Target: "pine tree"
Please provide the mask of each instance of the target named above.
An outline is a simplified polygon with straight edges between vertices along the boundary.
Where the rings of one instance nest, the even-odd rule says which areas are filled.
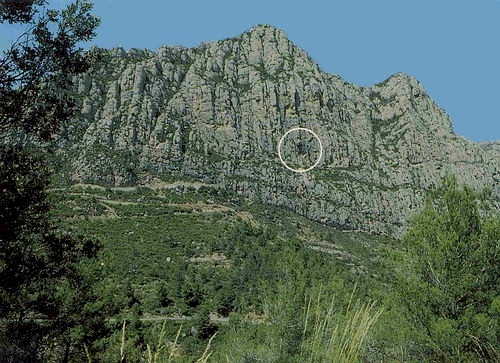
[[[423,210],[411,219],[409,230],[403,238],[411,260],[409,267],[414,273],[404,272],[405,276],[402,280],[403,296],[414,319],[423,329],[427,338],[426,357],[434,361],[474,362],[498,359],[498,346],[499,336],[498,315],[500,311],[500,298],[498,288],[498,278],[500,271],[500,216],[496,214],[488,216],[481,212],[480,204],[483,199],[482,195],[465,186],[461,189],[454,178],[448,178],[433,200],[428,200]]]
[[[45,156],[47,149],[40,145],[52,138],[62,124],[75,116],[78,102],[72,93],[74,76],[89,68],[92,56],[76,46],[79,42],[91,39],[99,20],[90,14],[92,5],[85,1],[77,1],[61,11],[49,10],[41,0],[22,1],[0,0],[0,22],[21,25],[25,31],[3,55],[0,62],[0,361],[14,362],[61,361],[75,360],[76,355],[84,358],[83,349],[103,334],[102,308],[93,289],[93,281],[82,267],[84,261],[94,259],[99,247],[97,241],[77,237],[62,231],[50,219],[48,213],[50,207],[47,196],[51,172]]]

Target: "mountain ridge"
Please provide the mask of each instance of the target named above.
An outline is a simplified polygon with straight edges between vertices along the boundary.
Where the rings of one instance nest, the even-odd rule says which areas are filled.
[[[379,233],[398,233],[404,229],[407,217],[420,208],[429,189],[437,186],[445,175],[455,174],[459,181],[475,188],[491,187],[497,204],[500,193],[499,177],[500,154],[493,148],[487,150],[456,135],[449,117],[427,94],[424,88],[414,77],[399,72],[372,87],[358,87],[333,74],[325,73],[309,55],[291,42],[283,31],[271,26],[259,25],[236,37],[198,45],[193,48],[161,46],[158,51],[112,48],[105,62],[77,79],[77,90],[82,98],[82,116],[64,131],[59,143],[64,177],[71,183],[83,182],[122,185],[146,183],[152,178],[190,178],[209,181],[234,192],[289,209],[322,223]],[[319,135],[325,148],[323,159],[316,169],[304,174],[294,174],[283,167],[277,155],[277,142],[286,131],[295,126],[308,127]]]

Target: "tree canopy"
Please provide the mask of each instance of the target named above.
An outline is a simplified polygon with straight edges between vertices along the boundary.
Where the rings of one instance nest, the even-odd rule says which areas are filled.
[[[404,237],[410,260],[407,266],[409,270],[403,271],[403,298],[417,323],[425,329],[427,344],[427,355],[431,360],[463,362],[487,361],[498,358],[497,346],[499,339],[498,315],[500,311],[500,297],[498,287],[498,278],[500,271],[500,216],[484,214],[485,207],[480,205],[483,200],[483,194],[475,192],[469,187],[460,187],[454,178],[449,178],[435,194],[434,198],[428,200],[423,210],[411,219],[410,228]]]
[[[78,104],[73,89],[73,76],[87,70],[95,57],[94,52],[85,52],[78,46],[80,42],[89,41],[95,34],[95,30],[100,20],[91,14],[92,4],[86,1],[76,1],[61,11],[47,9],[44,1],[17,1],[1,0],[0,5],[0,20],[4,23],[16,23],[21,25],[24,30],[0,59],[0,137],[19,130],[48,141],[59,129],[62,123],[72,118],[78,110]]]
[[[44,1],[22,1],[0,0],[0,19],[2,23],[20,25],[25,31],[0,58],[0,320],[0,361],[67,361],[102,334],[103,324],[102,309],[97,309],[97,297],[93,287],[93,281],[82,268],[82,261],[89,261],[96,256],[99,246],[96,241],[61,231],[49,216],[50,204],[47,199],[51,171],[44,154],[43,145],[39,142],[50,140],[57,132],[62,124],[77,115],[78,101],[72,92],[74,76],[88,70],[92,60],[91,54],[78,47],[79,42],[90,40],[94,36],[99,20],[91,14],[92,4],[86,1],[76,1],[61,11],[48,9]],[[16,135],[26,135],[36,142],[28,144],[16,142]]]

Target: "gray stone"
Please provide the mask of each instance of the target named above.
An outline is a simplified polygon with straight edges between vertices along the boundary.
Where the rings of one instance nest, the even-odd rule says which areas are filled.
[[[420,83],[412,77],[399,73],[372,87],[356,87],[335,75],[324,73],[307,54],[288,40],[284,32],[271,26],[259,25],[235,38],[204,44],[194,48],[162,47],[157,51],[112,49],[106,62],[78,78],[77,89],[82,98],[83,115],[68,128],[61,139],[61,155],[68,162],[69,176],[73,182],[102,183],[118,185],[136,184],[150,180],[152,175],[199,178],[250,197],[293,210],[319,222],[377,233],[400,233],[404,228],[408,217],[420,208],[429,189],[439,185],[446,174],[455,174],[458,180],[475,188],[491,186],[497,205],[500,194],[500,148],[492,144],[480,145],[454,134],[449,116],[429,97]],[[307,127],[319,135],[324,147],[324,157],[316,169],[304,174],[292,173],[279,162],[277,144],[282,135],[293,126]]]

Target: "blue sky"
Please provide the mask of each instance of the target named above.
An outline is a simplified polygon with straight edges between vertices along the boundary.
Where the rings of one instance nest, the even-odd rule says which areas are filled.
[[[102,18],[102,24],[92,44],[104,47],[122,46],[127,49],[132,47],[156,49],[161,45],[174,45],[193,46],[206,41],[223,39],[237,35],[257,24],[271,24],[285,31],[293,42],[308,52],[326,72],[338,74],[349,82],[364,86],[380,82],[392,74],[402,71],[417,78],[433,98],[451,117],[456,133],[474,141],[500,140],[500,46],[500,0],[311,0],[305,1],[265,0],[242,1],[216,0],[171,1],[159,0],[96,0],[95,13]],[[3,26],[0,30],[0,48],[5,47],[11,34]],[[67,0],[51,0],[51,4],[64,5]]]

